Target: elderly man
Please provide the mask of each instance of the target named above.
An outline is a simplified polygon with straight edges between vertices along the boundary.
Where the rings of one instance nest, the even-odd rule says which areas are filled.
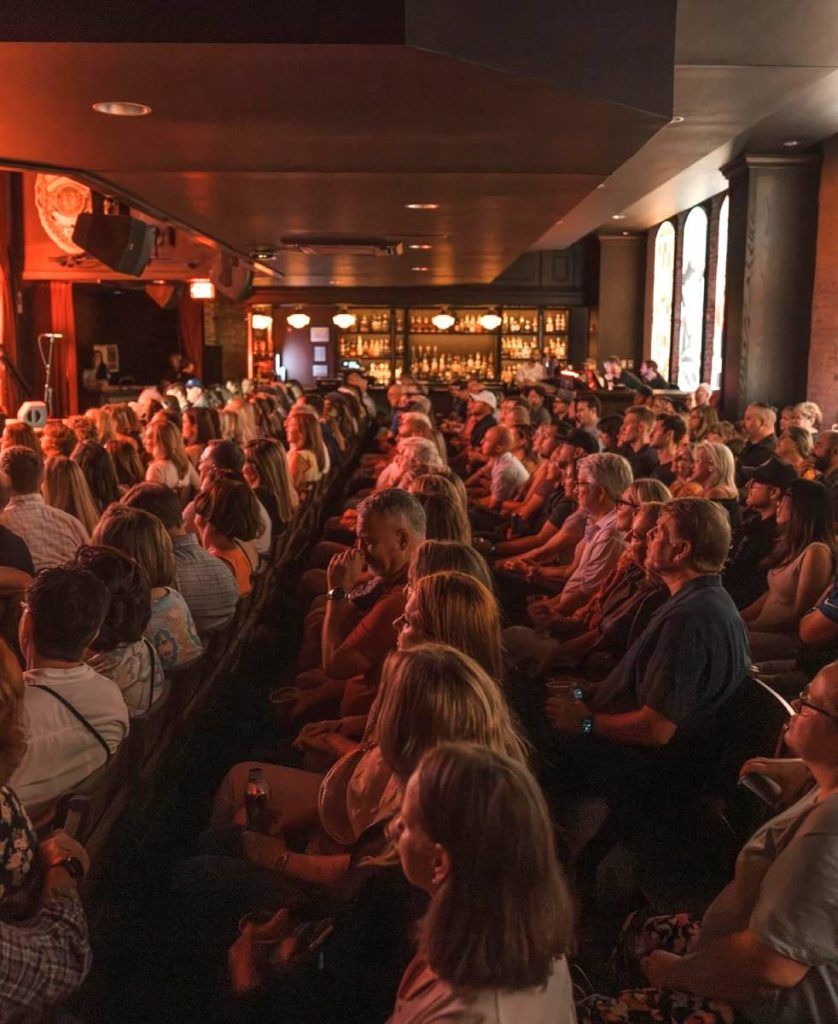
[[[297,676],[297,683],[304,688],[294,707],[293,717],[300,718],[313,708],[340,700],[342,714],[363,714],[369,709],[377,687],[381,667],[385,657],[396,646],[397,632],[393,623],[403,613],[408,568],[413,555],[425,539],[425,511],[415,496],[403,490],[394,488],[370,494],[359,506],[356,526],[357,546],[335,555],[330,561],[327,572],[327,601],[321,636],[322,668]],[[366,567],[376,575],[362,601],[348,600],[349,592],[358,583]]]
[[[740,489],[744,487],[756,467],[765,463],[773,455],[776,439],[775,431],[776,413],[773,408],[762,403],[752,403],[746,408],[743,423],[743,427],[747,442],[737,461],[736,474],[736,484]]]
[[[781,811],[753,834],[738,856],[734,878],[708,907],[699,922],[681,914],[676,918],[653,918],[634,930],[633,949],[626,950],[648,982],[641,992],[625,991],[615,998],[592,996],[579,1007],[582,1024],[631,1019],[639,1024],[671,1019],[668,1009],[678,1006],[681,1020],[768,1022],[801,1022],[827,1024],[838,1019],[838,890],[834,882],[838,857],[838,663],[824,668],[800,696],[798,714],[790,720],[785,733],[786,746],[799,760],[754,760],[743,765],[743,774],[755,771],[769,776],[779,784]]]

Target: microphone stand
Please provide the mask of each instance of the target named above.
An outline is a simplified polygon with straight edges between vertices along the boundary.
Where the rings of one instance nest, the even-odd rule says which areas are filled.
[[[43,332],[37,336],[37,342],[39,353],[45,368],[45,377],[44,402],[46,406],[48,420],[52,415],[52,409],[53,389],[50,384],[51,370],[51,365],[55,340],[63,337],[63,333],[51,332]],[[44,356],[43,341],[45,338],[49,340],[48,355]]]

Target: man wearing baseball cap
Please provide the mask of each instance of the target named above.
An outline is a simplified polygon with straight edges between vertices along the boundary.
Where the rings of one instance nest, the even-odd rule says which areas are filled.
[[[495,394],[486,388],[471,394],[468,407],[469,414],[473,421],[473,425],[468,440],[470,449],[479,449],[487,430],[496,425],[497,399]]]
[[[732,551],[722,576],[723,584],[740,610],[759,598],[767,588],[767,568],[761,564],[773,549],[777,541],[776,513],[779,502],[784,492],[798,477],[792,465],[773,456],[752,471],[746,487],[745,510],[741,538]]]

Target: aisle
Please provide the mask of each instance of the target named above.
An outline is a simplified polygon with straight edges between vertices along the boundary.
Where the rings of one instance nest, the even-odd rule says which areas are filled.
[[[212,794],[230,765],[251,755],[255,747],[270,748],[275,736],[267,709],[267,694],[290,678],[299,643],[301,622],[299,616],[283,604],[271,610],[266,640],[248,646],[238,667],[215,706],[207,711],[177,766],[170,784],[145,822],[145,835],[140,842],[135,830],[123,828],[113,834],[106,869],[88,905],[95,961],[91,974],[70,1008],[86,1024],[194,1024],[206,1024],[217,1001],[217,964],[221,965],[230,934],[221,934],[213,921],[215,907],[199,908],[170,891],[171,870],[194,852],[196,840],[207,822]],[[215,945],[216,958],[205,955]]]

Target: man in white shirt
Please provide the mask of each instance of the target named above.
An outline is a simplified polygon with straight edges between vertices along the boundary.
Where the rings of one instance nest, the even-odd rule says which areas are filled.
[[[36,572],[46,567],[57,565],[72,560],[79,546],[91,542],[87,530],[76,517],[46,504],[40,493],[43,471],[43,460],[38,453],[25,446],[13,446],[4,451],[0,460],[0,467],[10,481],[11,497],[0,519],[3,525],[23,539],[30,551]]]
[[[102,625],[111,599],[106,585],[87,570],[72,568],[51,568],[38,575],[28,589],[18,636],[26,662],[24,701],[24,726],[27,736],[27,751],[9,783],[33,818],[41,816],[58,796],[74,787],[111,758],[129,731],[128,710],[119,687],[84,663],[84,652]]]
[[[488,460],[485,466],[470,478],[467,484],[479,487],[484,479],[488,479],[488,494],[476,503],[482,506],[494,510],[499,509],[503,502],[517,497],[529,478],[529,473],[521,462],[512,452],[513,438],[511,431],[505,426],[494,426],[487,431],[481,443],[481,454]]]

